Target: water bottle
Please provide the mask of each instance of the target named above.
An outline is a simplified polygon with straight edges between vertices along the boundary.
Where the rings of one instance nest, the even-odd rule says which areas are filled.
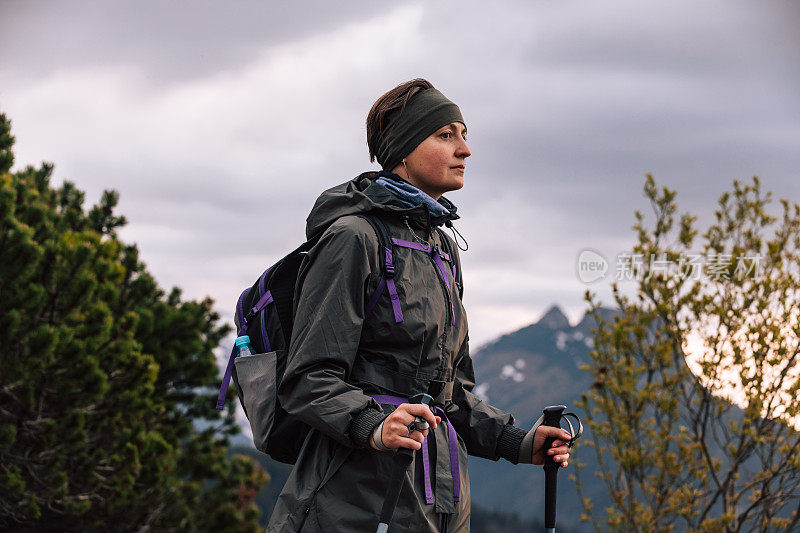
[[[236,338],[235,343],[237,350],[237,357],[254,355],[250,342],[249,336],[245,335]]]

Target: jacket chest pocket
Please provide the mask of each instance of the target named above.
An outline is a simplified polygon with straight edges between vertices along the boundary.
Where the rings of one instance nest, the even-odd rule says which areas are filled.
[[[394,274],[393,283],[397,296],[395,300],[386,286],[372,309],[373,316],[369,316],[362,340],[366,342],[365,350],[378,353],[376,359],[405,372],[410,372],[440,379],[452,365],[456,341],[460,327],[456,320],[463,316],[461,304],[457,295],[453,295],[454,283],[450,263],[441,256],[438,248],[429,247],[425,250],[397,246],[393,255]],[[388,347],[394,348],[394,355],[403,359],[392,364],[389,354],[382,353]],[[402,320],[398,321],[395,306],[399,306],[402,312]],[[386,284],[378,281],[377,290]]]
[[[453,306],[455,302],[451,301],[452,276],[446,263],[439,258],[432,257],[432,253],[413,249],[400,249],[395,252],[395,270],[392,282],[397,298],[394,297],[387,283],[380,298],[381,318],[380,322],[388,326],[394,323],[395,329],[407,329],[419,332],[419,325],[424,325],[428,336],[440,334],[452,326],[454,317]],[[402,317],[398,322],[397,306],[399,306]],[[376,290],[382,290],[380,281]]]

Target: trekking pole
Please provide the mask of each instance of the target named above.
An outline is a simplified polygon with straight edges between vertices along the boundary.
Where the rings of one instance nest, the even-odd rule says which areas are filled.
[[[555,461],[553,456],[547,455],[543,466],[545,478],[545,533],[555,533],[557,492],[557,477],[559,466]],[[543,418],[542,425],[560,427],[560,423],[564,409],[566,409],[565,405],[547,406],[543,411]],[[549,437],[545,440],[544,447],[545,450],[549,450],[552,446],[553,441],[557,439],[553,437]]]
[[[397,504],[405,475],[413,459],[415,450],[407,448],[399,448],[395,453],[393,457],[393,464],[383,506],[380,515],[380,520],[375,533],[386,533]],[[434,398],[428,394],[420,393],[409,398],[408,403],[419,403],[424,404],[430,407],[433,404]],[[423,431],[429,427],[428,422],[418,415],[409,427],[410,434],[414,430],[418,430]]]

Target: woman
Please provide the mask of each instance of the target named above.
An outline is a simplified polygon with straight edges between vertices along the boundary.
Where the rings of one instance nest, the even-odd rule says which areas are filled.
[[[569,435],[564,429],[541,426],[536,432],[514,428],[512,416],[487,404],[472,393],[475,379],[469,354],[467,317],[461,302],[460,259],[454,241],[437,227],[457,219],[456,207],[441,194],[463,187],[466,160],[471,154],[466,142],[466,126],[458,107],[426,81],[418,78],[387,92],[373,106],[367,118],[367,139],[371,158],[383,166],[382,172],[367,172],[321,194],[307,219],[307,237],[323,233],[300,268],[293,331],[287,367],[277,393],[285,409],[312,427],[268,524],[268,531],[375,531],[395,448],[416,449],[389,530],[393,532],[469,531],[470,505],[467,455],[542,465],[547,453],[566,467]],[[360,213],[380,217],[395,240],[391,250],[382,250],[376,230]],[[426,405],[406,403],[410,396],[420,393],[435,395],[435,413]],[[431,429],[416,429],[410,425],[418,415],[427,421]],[[542,449],[546,437],[557,438],[551,450]],[[395,277],[383,277],[387,267]]]

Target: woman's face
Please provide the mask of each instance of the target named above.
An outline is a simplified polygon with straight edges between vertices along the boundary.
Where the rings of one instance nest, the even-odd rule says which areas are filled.
[[[429,136],[412,151],[405,159],[406,167],[401,163],[392,171],[437,200],[445,192],[457,190],[463,187],[466,158],[472,155],[466,143],[466,128],[461,122],[454,122],[441,128]]]

